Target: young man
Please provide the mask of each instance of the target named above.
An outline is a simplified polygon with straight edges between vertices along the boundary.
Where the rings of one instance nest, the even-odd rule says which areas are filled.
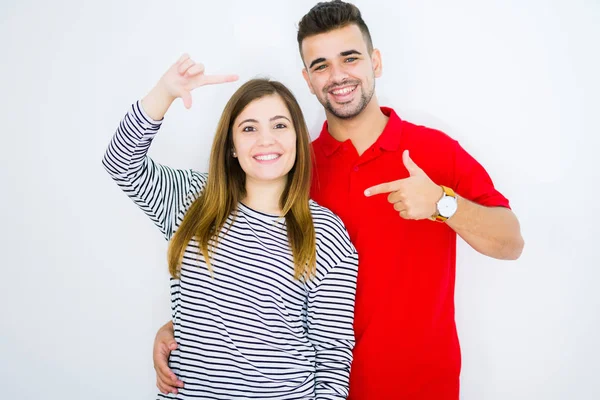
[[[325,108],[327,119],[320,135],[314,142],[315,168],[311,193],[312,198],[341,217],[359,254],[359,270],[354,323],[356,342],[350,380],[350,400],[388,399],[457,400],[459,396],[460,353],[454,315],[454,298],[456,233],[480,253],[499,259],[517,259],[523,247],[518,220],[509,207],[508,200],[496,190],[485,169],[455,141],[441,132],[404,121],[390,108],[380,107],[375,92],[375,79],[383,73],[379,50],[373,48],[369,31],[357,7],[338,0],[318,4],[301,19],[298,32],[298,42],[305,68],[303,74],[310,90]],[[167,323],[157,334],[154,357],[159,389],[174,390],[176,379],[167,366],[168,353],[175,347],[171,325]]]

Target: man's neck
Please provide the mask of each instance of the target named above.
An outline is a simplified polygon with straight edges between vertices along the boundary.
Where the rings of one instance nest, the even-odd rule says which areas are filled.
[[[364,110],[355,117],[348,119],[341,119],[326,111],[329,132],[335,139],[342,142],[350,139],[360,156],[373,145],[384,130],[389,118],[381,112],[377,99],[374,96]]]

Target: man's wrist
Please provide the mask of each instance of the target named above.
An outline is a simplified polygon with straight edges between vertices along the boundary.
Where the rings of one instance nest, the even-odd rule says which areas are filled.
[[[430,219],[434,221],[441,222],[445,222],[454,215],[457,210],[458,206],[458,199],[456,194],[451,188],[441,185],[440,187],[442,194],[435,206],[436,210]]]

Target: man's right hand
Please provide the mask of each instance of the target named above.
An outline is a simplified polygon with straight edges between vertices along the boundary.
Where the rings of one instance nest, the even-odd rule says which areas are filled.
[[[172,321],[171,320],[158,330],[155,338],[153,352],[153,362],[157,377],[157,386],[161,393],[165,394],[172,393],[177,394],[178,392],[177,388],[183,388],[183,382],[177,379],[176,375],[171,370],[168,365],[169,356],[171,352],[177,348],[177,342],[175,341]]]

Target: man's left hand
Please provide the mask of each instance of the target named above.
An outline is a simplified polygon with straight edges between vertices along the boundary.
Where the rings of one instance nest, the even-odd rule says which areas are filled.
[[[410,175],[408,178],[398,180],[380,184],[369,188],[364,192],[367,197],[385,193],[389,193],[388,200],[399,214],[402,218],[418,220],[429,218],[433,216],[437,210],[436,204],[443,195],[443,189],[432,181],[422,169],[410,158],[409,151],[405,150],[402,155],[404,164]]]

